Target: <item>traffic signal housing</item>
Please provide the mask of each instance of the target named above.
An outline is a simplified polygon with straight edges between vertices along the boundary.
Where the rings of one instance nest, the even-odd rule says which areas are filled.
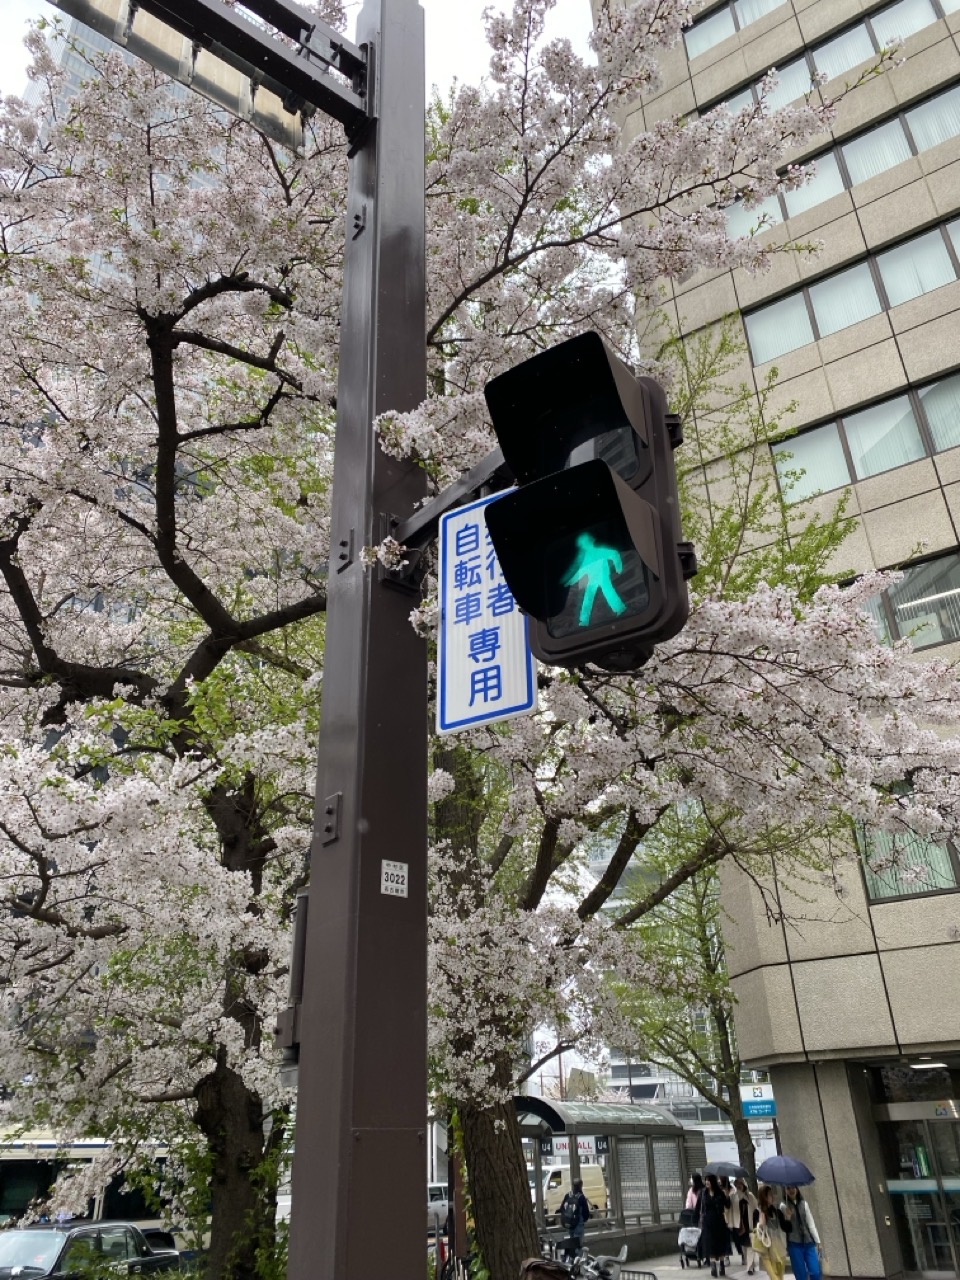
[[[592,331],[560,344],[507,371],[486,385],[485,396],[500,446],[519,487],[485,508],[486,522],[507,583],[519,605],[532,618],[531,639],[535,655],[546,664],[574,667],[590,663],[615,671],[635,670],[649,659],[655,645],[679,633],[690,614],[686,582],[697,570],[692,545],[683,543],[673,450],[683,441],[679,419],[668,413],[665,392],[654,379],[635,377]]]

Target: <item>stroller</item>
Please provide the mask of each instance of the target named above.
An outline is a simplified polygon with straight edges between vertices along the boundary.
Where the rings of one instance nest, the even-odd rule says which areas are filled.
[[[681,1269],[689,1267],[691,1260],[695,1260],[698,1267],[702,1266],[704,1260],[700,1257],[699,1242],[701,1233],[698,1223],[698,1215],[696,1209],[682,1209],[679,1214],[680,1228],[678,1238],[678,1243]]]

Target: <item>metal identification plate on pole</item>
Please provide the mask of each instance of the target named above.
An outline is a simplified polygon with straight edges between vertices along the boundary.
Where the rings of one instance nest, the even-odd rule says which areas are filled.
[[[440,522],[440,613],[438,647],[437,730],[442,735],[533,713],[537,708],[536,664],[529,643],[527,619],[519,610],[502,573],[484,520],[483,507],[505,495],[496,494],[444,515]]]
[[[381,860],[381,894],[406,898],[408,897],[409,870],[409,864],[390,860]]]

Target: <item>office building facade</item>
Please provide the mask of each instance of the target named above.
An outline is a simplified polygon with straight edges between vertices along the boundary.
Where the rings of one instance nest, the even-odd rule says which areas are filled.
[[[796,401],[791,438],[769,448],[765,462],[789,489],[797,514],[833,511],[840,494],[849,490],[850,535],[840,551],[844,569],[904,568],[904,578],[870,603],[878,634],[885,639],[909,638],[918,659],[960,655],[960,0],[708,0],[680,44],[663,59],[663,84],[624,123],[627,137],[661,119],[754,101],[759,81],[772,66],[780,73],[774,104],[787,104],[809,90],[812,74],[827,75],[826,96],[855,81],[895,39],[903,39],[904,65],[856,86],[841,100],[834,126],[792,159],[818,159],[817,177],[807,186],[765,202],[764,239],[823,240],[819,257],[783,254],[767,274],[706,270],[672,288],[667,305],[681,331],[690,335],[738,314],[746,349],[738,375],[760,387],[773,365],[780,371],[773,407]],[[870,842],[879,867],[871,873],[853,856],[839,877],[771,878],[769,888],[788,923],[773,925],[756,889],[745,877],[725,873],[728,958],[739,1003],[735,1020],[744,1063],[771,1071],[784,1150],[803,1158],[818,1175],[810,1194],[822,1231],[829,1270],[836,1276],[960,1275],[960,862],[955,849],[917,840],[888,860],[880,836],[851,832],[851,841]],[[749,234],[760,215],[734,205],[728,213],[732,231]]]

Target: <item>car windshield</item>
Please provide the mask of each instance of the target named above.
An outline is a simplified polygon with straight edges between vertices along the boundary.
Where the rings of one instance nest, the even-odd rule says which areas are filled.
[[[56,1258],[66,1238],[64,1234],[56,1231],[7,1230],[0,1233],[0,1267],[18,1267],[39,1272],[45,1272],[49,1270]]]

